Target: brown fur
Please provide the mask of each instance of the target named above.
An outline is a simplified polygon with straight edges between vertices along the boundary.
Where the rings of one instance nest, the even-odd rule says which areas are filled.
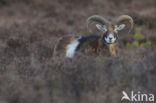
[[[116,56],[116,46],[115,48],[116,44],[115,43],[111,44],[102,43],[104,42],[102,41],[101,37],[97,38],[88,38],[82,43],[81,43],[77,49],[77,51],[87,53],[96,53],[96,54],[101,50],[108,50],[109,53],[110,51],[110,55],[115,56]],[[66,46],[72,42],[73,41],[78,39],[78,36],[70,35],[66,36],[60,38],[55,46],[54,50],[54,54],[55,56],[66,52]]]
[[[65,53],[66,49],[66,46],[72,42],[73,41],[79,38],[77,37],[79,36],[70,35],[66,35],[66,36],[59,38],[54,48],[53,54],[54,56],[58,55],[62,53]]]

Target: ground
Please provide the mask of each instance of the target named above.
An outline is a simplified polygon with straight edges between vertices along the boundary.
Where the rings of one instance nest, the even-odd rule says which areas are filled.
[[[156,95],[156,87],[155,89],[156,81],[156,45],[156,1],[154,0],[0,0],[0,74],[0,103],[116,103],[121,102],[122,92],[124,90],[129,94],[132,90],[136,92],[141,91],[141,93],[151,93]],[[66,34],[82,35],[86,35],[90,34],[86,27],[86,19],[90,16],[95,14],[103,16],[108,19],[124,14],[130,15],[134,18],[135,26],[141,28],[141,33],[145,36],[145,40],[151,40],[152,45],[148,47],[141,47],[127,48],[125,43],[134,41],[133,40],[134,29],[131,33],[120,33],[119,38],[118,57],[112,57],[101,53],[94,55],[90,54],[86,55],[79,53],[72,60],[62,57],[53,57],[52,52],[58,38]]]

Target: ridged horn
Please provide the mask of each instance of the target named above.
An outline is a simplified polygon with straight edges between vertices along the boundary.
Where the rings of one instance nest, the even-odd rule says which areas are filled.
[[[112,21],[114,25],[115,24],[118,24],[123,21],[128,21],[130,24],[130,31],[133,27],[133,23],[134,25],[133,21],[132,17],[131,17],[127,15],[122,15],[116,18]]]
[[[97,22],[103,25],[107,24],[108,23],[108,19],[107,21],[104,17],[98,15],[95,15],[88,17],[87,22],[87,30],[88,28],[90,32],[89,25],[89,24],[93,22]]]

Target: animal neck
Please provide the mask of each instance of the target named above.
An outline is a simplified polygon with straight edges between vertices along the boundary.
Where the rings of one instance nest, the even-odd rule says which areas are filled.
[[[116,56],[116,43],[111,43],[113,44],[107,44],[108,47],[111,55],[114,56]]]

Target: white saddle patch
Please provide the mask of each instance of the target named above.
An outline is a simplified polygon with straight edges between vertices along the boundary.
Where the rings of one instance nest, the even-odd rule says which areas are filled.
[[[79,44],[79,41],[77,40],[72,41],[71,43],[67,45],[66,50],[66,57],[72,58],[74,56],[76,49]]]

